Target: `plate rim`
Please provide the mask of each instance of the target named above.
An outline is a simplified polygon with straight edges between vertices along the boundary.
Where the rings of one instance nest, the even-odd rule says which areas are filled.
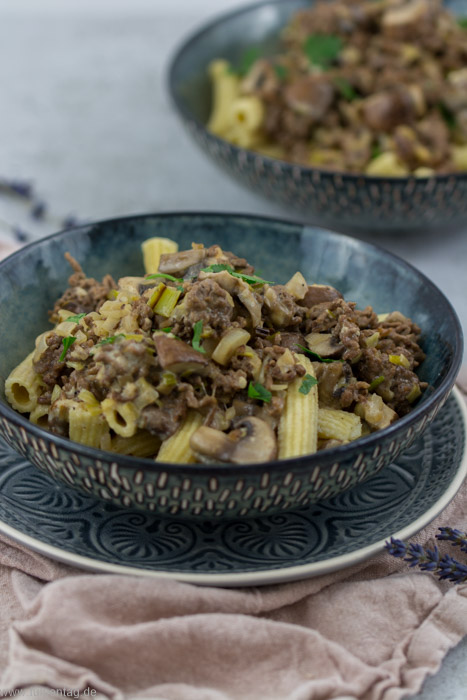
[[[310,578],[340,570],[362,562],[370,557],[383,551],[385,542],[391,537],[404,540],[412,536],[428,525],[446,508],[456,495],[467,475],[467,439],[464,439],[464,449],[456,474],[443,494],[431,507],[415,520],[400,530],[389,534],[383,539],[348,553],[315,562],[276,569],[266,569],[254,572],[202,573],[175,572],[152,570],[102,561],[61,549],[28,535],[0,520],[0,533],[38,553],[60,562],[92,573],[128,575],[143,578],[169,580],[204,586],[233,587],[241,587],[278,584]],[[451,393],[461,413],[465,437],[467,437],[467,405],[460,390],[455,385]]]

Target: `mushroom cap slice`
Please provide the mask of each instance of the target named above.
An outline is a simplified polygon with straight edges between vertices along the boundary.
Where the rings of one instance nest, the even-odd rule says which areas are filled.
[[[159,268],[159,272],[175,275],[180,275],[192,266],[203,262],[206,255],[206,252],[204,248],[196,248],[188,250],[182,251],[175,253],[162,254],[160,259]]]
[[[183,341],[169,337],[163,333],[156,333],[154,336],[154,342],[156,349],[159,362],[163,369],[176,373],[182,373],[188,371],[202,373],[208,365],[209,361],[204,355],[193,348]]]
[[[190,439],[190,445],[196,457],[203,462],[217,462],[241,464],[246,463],[257,463],[270,461],[277,456],[277,444],[275,434],[271,426],[261,419],[253,416],[246,416],[236,424],[235,429],[228,434],[204,425],[194,432]]]

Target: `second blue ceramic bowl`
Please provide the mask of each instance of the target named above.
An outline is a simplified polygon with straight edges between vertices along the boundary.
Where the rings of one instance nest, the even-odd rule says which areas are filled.
[[[467,215],[467,173],[437,176],[426,178],[404,177],[389,178],[347,174],[292,164],[241,148],[211,134],[206,128],[211,108],[211,88],[207,67],[214,58],[224,58],[237,66],[245,50],[252,47],[263,47],[266,53],[273,53],[281,30],[296,11],[310,6],[314,0],[267,0],[223,15],[202,27],[181,45],[171,60],[168,76],[168,86],[174,107],[186,128],[205,154],[225,171],[251,190],[287,207],[288,212],[302,212],[308,221],[344,232],[397,232],[443,228],[461,226]],[[467,16],[467,0],[449,0],[444,4],[459,16]]]
[[[54,235],[27,246],[0,263],[0,434],[17,451],[55,479],[121,506],[129,506],[163,512],[205,516],[251,515],[294,508],[328,498],[361,482],[383,469],[419,436],[444,404],[457,375],[463,353],[460,323],[448,300],[424,275],[394,256],[378,248],[329,231],[267,219],[241,215],[196,213],[151,215],[110,220]],[[183,250],[196,241],[209,246],[215,243],[248,259],[268,279],[284,283],[299,269],[308,281],[331,284],[361,307],[371,304],[378,313],[398,310],[412,318],[423,330],[422,345],[427,357],[420,367],[419,377],[430,384],[411,413],[385,429],[350,444],[303,457],[260,464],[222,466],[197,464],[174,465],[127,457],[87,447],[43,430],[12,409],[5,400],[4,385],[9,372],[33,349],[36,336],[48,328],[47,312],[67,286],[69,271],[63,255],[68,250],[81,264],[88,275],[101,279],[106,272],[115,277],[143,274],[141,243],[152,235],[175,239]]]

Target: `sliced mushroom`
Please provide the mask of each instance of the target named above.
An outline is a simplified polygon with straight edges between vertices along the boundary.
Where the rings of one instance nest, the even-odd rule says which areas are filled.
[[[308,346],[311,351],[318,354],[323,357],[328,358],[339,357],[344,349],[342,344],[338,343],[333,335],[329,333],[311,333],[305,337]]]
[[[327,407],[339,409],[341,407],[339,399],[339,389],[345,386],[346,380],[343,363],[337,362],[333,363],[313,363],[318,381],[318,392],[320,405]]]
[[[271,63],[263,58],[255,62],[243,80],[241,86],[242,94],[254,94],[260,97],[266,97],[274,95],[278,88],[280,83],[277,73]]]
[[[426,0],[413,0],[390,7],[383,14],[381,22],[382,29],[386,34],[395,38],[411,38],[420,33],[420,27],[429,17],[432,12],[430,5]]]
[[[170,371],[178,374],[190,371],[192,372],[203,373],[209,362],[207,358],[201,353],[197,351],[184,342],[175,338],[171,338],[163,333],[156,333],[154,336],[154,343],[156,347],[158,359],[162,369]]]
[[[417,106],[413,96],[408,89],[400,88],[389,91],[380,92],[373,95],[364,100],[363,105],[363,115],[365,122],[369,128],[377,132],[390,132],[398,125],[404,123],[409,123],[415,118],[417,111]]]
[[[308,289],[303,299],[303,303],[306,307],[310,308],[315,305],[325,302],[343,298],[343,295],[338,290],[331,286],[327,285],[314,284],[308,286]]]
[[[199,427],[190,438],[190,445],[195,455],[200,461],[209,463],[214,462],[233,463],[237,464],[266,462],[275,458],[277,454],[277,447],[276,438],[273,430],[265,421],[253,416],[247,416],[236,424],[236,428],[228,434],[206,426]]]
[[[285,100],[287,105],[295,112],[301,115],[307,116],[315,121],[319,121],[323,118],[333,102],[335,90],[332,84],[325,77],[318,76],[307,76],[295,81],[285,89]]]
[[[138,296],[141,294],[141,286],[145,287],[147,283],[150,286],[154,286],[154,280],[147,280],[143,277],[136,277],[126,276],[128,277],[123,277],[118,280],[118,291],[124,291],[133,295]]]
[[[204,261],[206,254],[206,250],[203,248],[194,248],[194,249],[183,251],[177,253],[165,254],[161,255],[159,266],[159,272],[175,275],[180,275],[191,267]]]
[[[261,310],[261,306],[248,284],[241,279],[232,275],[227,270],[215,273],[209,272],[200,272],[198,279],[201,280],[211,278],[215,280],[221,288],[230,293],[236,295],[241,303],[246,307],[250,314],[252,319],[253,327],[262,325]]]

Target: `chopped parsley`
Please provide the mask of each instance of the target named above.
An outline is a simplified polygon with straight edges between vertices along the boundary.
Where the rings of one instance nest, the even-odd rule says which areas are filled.
[[[307,353],[307,354],[312,360],[324,363],[339,362],[343,362],[343,360],[339,359],[327,358],[323,358],[320,354],[316,353],[301,345],[297,344],[297,347]]]
[[[159,330],[160,330],[165,333],[170,333],[172,331],[172,327],[164,327],[166,328],[158,329]]]
[[[307,395],[310,391],[312,387],[318,384],[318,380],[314,377],[308,374],[306,374],[303,379],[302,383],[299,389],[299,392],[305,395]]]
[[[264,386],[259,383],[250,382],[248,389],[248,396],[253,399],[260,400],[266,403],[270,403],[272,396],[271,392],[267,390]]]
[[[371,150],[371,159],[374,159],[380,156],[383,152],[383,151],[379,144],[378,145],[377,143],[372,145]]]
[[[333,81],[335,85],[341,94],[346,100],[351,101],[358,97],[357,93],[354,88],[351,84],[346,78],[340,77],[335,77]]]
[[[342,48],[342,41],[337,35],[313,34],[308,36],[303,45],[303,50],[309,61],[313,65],[327,70],[330,65],[337,57]]]
[[[233,276],[241,279],[251,285],[262,284],[273,284],[273,282],[268,281],[254,275],[249,275],[242,273],[236,272],[232,266],[225,264],[221,264],[217,263],[201,270],[204,272],[210,272],[217,273],[222,271],[226,271]]]
[[[253,46],[246,50],[241,57],[238,68],[238,72],[241,76],[245,76],[250,70],[256,61],[261,57],[262,53],[259,47]]]
[[[68,350],[73,344],[75,342],[76,338],[72,336],[67,336],[62,339],[63,347],[63,349],[59,359],[61,363],[65,360],[66,354]]]
[[[98,346],[106,344],[112,344],[114,343],[121,338],[125,338],[125,334],[118,334],[114,336],[110,336],[106,338],[105,338],[97,343]]]
[[[156,273],[149,275],[145,278],[146,280],[151,279],[162,278],[167,279],[176,283],[180,283],[184,281],[183,280],[182,278],[177,278],[169,274],[163,273]]]
[[[192,347],[197,351],[205,354],[206,351],[204,349],[200,344],[200,341],[203,329],[203,322],[200,320],[194,324],[193,328],[193,332]]]
[[[67,318],[66,321],[67,322],[79,323],[81,319],[85,316],[86,316],[86,313],[82,313],[80,314],[74,315]]]
[[[286,66],[279,64],[275,64],[274,66],[274,70],[276,74],[276,75],[280,81],[284,81],[287,79],[288,75],[288,69]]]
[[[455,114],[443,103],[439,101],[438,108],[440,113],[443,119],[450,130],[455,129],[457,124]]]
[[[369,391],[374,391],[379,385],[385,381],[385,377],[381,375],[372,380],[372,381],[369,386]]]

